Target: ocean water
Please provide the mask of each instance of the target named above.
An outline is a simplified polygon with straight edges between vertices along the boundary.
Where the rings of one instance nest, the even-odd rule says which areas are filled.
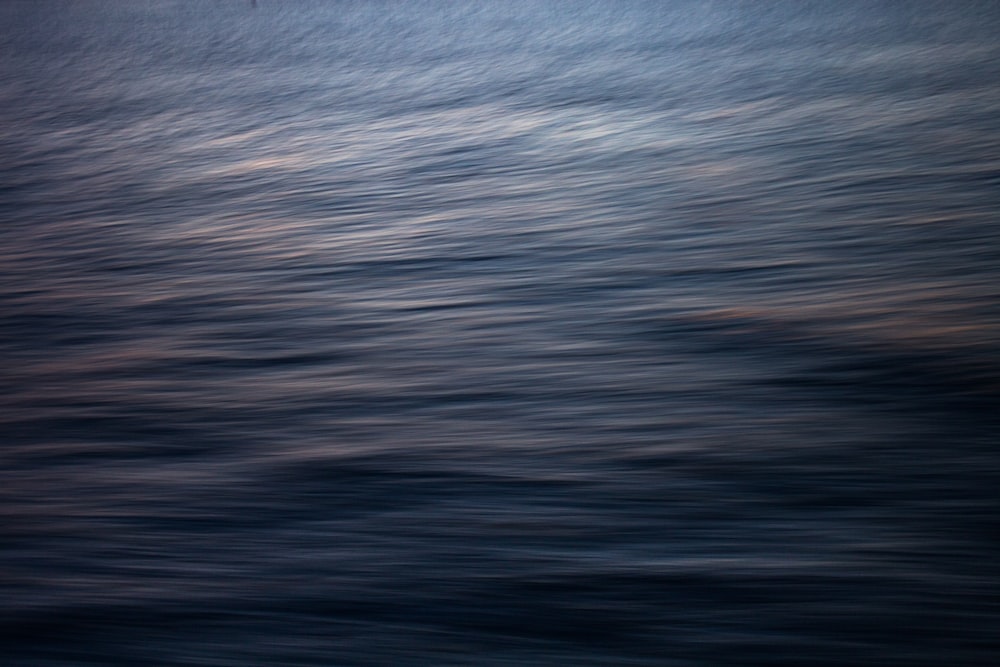
[[[997,665],[1000,463],[1000,8],[993,2],[425,2],[5,0],[0,17],[0,664],[21,667],[105,666],[730,665]]]

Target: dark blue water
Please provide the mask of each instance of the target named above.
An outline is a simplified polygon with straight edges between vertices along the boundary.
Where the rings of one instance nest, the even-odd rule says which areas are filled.
[[[0,661],[11,666],[740,665],[996,665],[1000,586],[996,516],[1000,505],[1000,11],[994,2],[369,2],[10,0],[0,3]]]

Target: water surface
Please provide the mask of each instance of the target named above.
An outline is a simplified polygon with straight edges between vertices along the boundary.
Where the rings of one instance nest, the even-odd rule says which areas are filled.
[[[37,667],[101,665],[928,665],[992,665],[996,661],[997,540],[1000,234],[1000,13],[992,3],[491,2],[62,1],[0,3],[0,433],[0,618],[6,664]]]

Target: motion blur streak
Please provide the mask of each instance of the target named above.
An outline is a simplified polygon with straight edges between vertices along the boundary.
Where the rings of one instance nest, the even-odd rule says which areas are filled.
[[[960,666],[997,664],[1000,365],[1000,6],[993,2],[383,1],[10,0],[0,3],[0,579],[0,662],[8,667],[324,665]]]

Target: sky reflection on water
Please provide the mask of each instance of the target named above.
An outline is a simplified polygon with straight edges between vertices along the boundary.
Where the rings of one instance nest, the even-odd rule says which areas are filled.
[[[580,3],[64,2],[0,3],[0,350],[0,535],[2,654],[11,666],[114,665],[990,665],[995,662],[997,457],[1000,111],[998,12],[991,3]]]

